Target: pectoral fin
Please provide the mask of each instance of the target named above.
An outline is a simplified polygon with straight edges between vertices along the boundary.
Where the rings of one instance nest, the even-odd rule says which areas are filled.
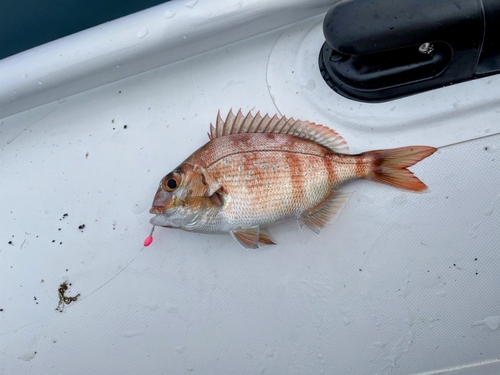
[[[212,174],[209,173],[204,169],[201,170],[202,183],[204,184],[206,188],[205,195],[208,196],[212,196],[214,193],[222,191],[222,187],[221,185],[216,178],[214,178]]]
[[[269,237],[266,233],[264,233],[260,230],[259,226],[249,228],[236,230],[231,232],[231,234],[242,246],[246,248],[257,249],[259,242],[265,244],[275,244]]]
[[[223,202],[223,196],[221,193],[217,192],[216,192],[209,197],[211,198],[209,198],[213,205],[218,207],[222,207],[224,203]]]
[[[328,221],[337,216],[341,211],[345,205],[351,194],[352,193],[339,193],[332,191],[332,193],[322,202],[308,211],[304,212],[299,220],[303,224],[304,224],[314,232],[318,234]]]
[[[221,207],[226,203],[226,195],[223,188],[217,180],[215,179],[208,173],[204,170],[201,171],[202,178],[202,182],[205,187],[205,196],[209,198],[211,202],[214,206]]]

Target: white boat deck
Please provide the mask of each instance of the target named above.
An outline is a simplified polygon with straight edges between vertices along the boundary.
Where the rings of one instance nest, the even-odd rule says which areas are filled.
[[[0,61],[0,221],[0,374],[426,374],[500,374],[500,77],[494,76],[381,104],[359,103],[340,97],[328,88],[317,71],[322,17],[334,0],[218,1],[173,1]],[[357,181],[342,188],[353,193],[341,215],[318,236],[290,221],[270,230],[277,244],[249,252],[227,235],[205,235],[157,227],[153,244],[145,249],[141,244],[151,229],[149,209],[159,180],[209,139],[206,134],[219,109],[225,115],[230,108],[283,114],[321,123],[337,130],[348,142],[352,152],[422,143],[440,150],[411,169],[431,188],[419,195],[367,181]],[[69,284],[65,296],[81,296],[56,312],[61,284]]]

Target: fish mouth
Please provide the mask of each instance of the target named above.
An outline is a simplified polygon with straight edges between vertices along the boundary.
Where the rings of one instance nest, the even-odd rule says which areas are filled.
[[[169,219],[162,215],[157,215],[148,220],[150,223],[157,226],[167,228],[173,228],[172,224]]]
[[[158,215],[162,214],[162,207],[152,207],[149,211],[149,213]]]

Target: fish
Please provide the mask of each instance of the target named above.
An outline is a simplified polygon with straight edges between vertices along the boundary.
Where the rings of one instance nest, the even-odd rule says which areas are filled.
[[[155,226],[205,233],[229,233],[245,248],[256,249],[261,244],[275,244],[267,230],[270,225],[287,220],[295,219],[318,234],[333,217],[338,215],[345,205],[350,195],[337,189],[352,179],[366,179],[411,191],[423,191],[428,187],[407,168],[436,152],[436,148],[422,145],[369,151],[358,154],[350,154],[346,141],[334,130],[323,125],[277,115],[243,114],[241,108],[235,116],[231,110],[224,121],[218,112],[215,127],[210,123],[209,141],[191,155],[177,167],[161,179],[149,213],[156,215],[149,222]]]

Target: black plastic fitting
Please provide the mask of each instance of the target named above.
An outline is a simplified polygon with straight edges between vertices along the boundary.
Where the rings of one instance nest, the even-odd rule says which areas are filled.
[[[357,100],[371,102],[380,102],[500,72],[500,0],[353,0],[337,2],[328,12],[324,20],[323,29],[326,41],[319,54],[319,66],[324,79],[333,90],[346,97]]]

